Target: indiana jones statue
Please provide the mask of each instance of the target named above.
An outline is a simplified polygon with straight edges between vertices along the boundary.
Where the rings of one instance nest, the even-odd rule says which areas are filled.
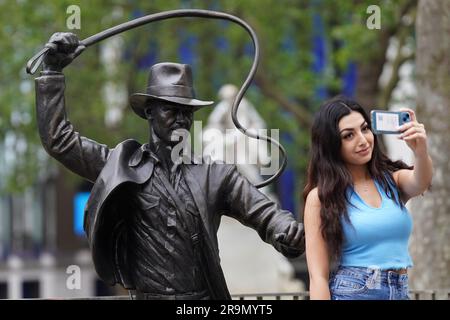
[[[103,281],[111,285],[119,284],[129,290],[135,290],[136,299],[231,299],[220,264],[217,233],[222,215],[227,215],[256,230],[261,238],[289,258],[296,257],[304,252],[303,226],[295,220],[290,212],[281,209],[238,173],[235,165],[212,163],[173,163],[170,153],[177,142],[171,139],[173,131],[180,129],[190,129],[195,111],[214,102],[195,99],[190,65],[174,63],[159,63],[150,68],[146,93],[131,94],[130,103],[133,111],[148,122],[150,130],[150,141],[143,145],[132,139],[121,142],[113,149],[80,135],[67,118],[65,110],[65,78],[61,70],[75,58],[79,41],[73,33],[56,33],[48,40],[58,48],[46,56],[41,76],[36,79],[37,118],[40,137],[46,151],[70,170],[88,180],[95,183],[85,210],[84,227],[89,243],[96,271]]]

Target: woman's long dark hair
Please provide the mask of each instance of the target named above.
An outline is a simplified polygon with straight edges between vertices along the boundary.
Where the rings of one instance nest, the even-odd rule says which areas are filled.
[[[347,208],[349,201],[346,190],[353,185],[352,176],[341,157],[341,136],[339,132],[339,121],[353,111],[359,112],[363,117],[371,129],[371,120],[365,111],[357,102],[343,96],[338,96],[322,104],[314,118],[311,133],[311,143],[310,158],[307,175],[307,182],[303,192],[303,198],[305,202],[310,191],[317,186],[319,199],[321,203],[320,215],[321,219],[321,232],[327,244],[329,254],[334,261],[338,260],[341,253],[343,241],[343,232],[341,222],[342,217],[350,222],[348,215]],[[374,141],[372,157],[367,165],[370,176],[381,184],[382,188],[391,199],[393,197],[399,206],[403,206],[399,196],[397,200],[392,185],[395,185],[392,173],[400,169],[413,169],[401,161],[391,161],[380,149],[376,135],[374,135]]]

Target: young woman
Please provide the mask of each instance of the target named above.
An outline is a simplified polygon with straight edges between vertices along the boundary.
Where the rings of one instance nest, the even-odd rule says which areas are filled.
[[[411,217],[405,205],[409,199],[424,193],[430,187],[432,176],[432,161],[427,150],[427,138],[424,125],[417,122],[414,111],[410,109],[402,109],[410,114],[412,121],[398,128],[401,134],[397,138],[404,140],[414,153],[415,159],[414,167],[410,167],[400,161],[391,161],[379,148],[377,137],[372,133],[370,119],[362,107],[356,102],[343,97],[336,97],[322,105],[315,117],[312,128],[311,160],[309,164],[307,182],[303,195],[305,200],[304,220],[307,264],[310,275],[310,299],[408,299],[408,282],[407,269],[413,265],[408,250],[408,242],[412,229]],[[334,262],[338,267],[330,273]]]

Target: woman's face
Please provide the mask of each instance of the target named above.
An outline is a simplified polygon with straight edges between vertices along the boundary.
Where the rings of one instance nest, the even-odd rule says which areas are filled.
[[[362,165],[368,163],[372,156],[374,141],[374,136],[372,132],[369,128],[368,124],[360,113],[353,110],[349,115],[343,117],[339,122],[339,132],[341,139],[341,156],[344,162],[351,165]]]

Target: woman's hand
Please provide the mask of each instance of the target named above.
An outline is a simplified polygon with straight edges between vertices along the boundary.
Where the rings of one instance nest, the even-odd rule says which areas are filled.
[[[404,140],[408,146],[414,153],[416,155],[425,155],[428,153],[427,144],[427,137],[425,128],[423,124],[417,122],[416,116],[414,111],[408,108],[403,108],[398,111],[408,112],[412,121],[404,124],[398,128],[401,133],[397,138]]]

